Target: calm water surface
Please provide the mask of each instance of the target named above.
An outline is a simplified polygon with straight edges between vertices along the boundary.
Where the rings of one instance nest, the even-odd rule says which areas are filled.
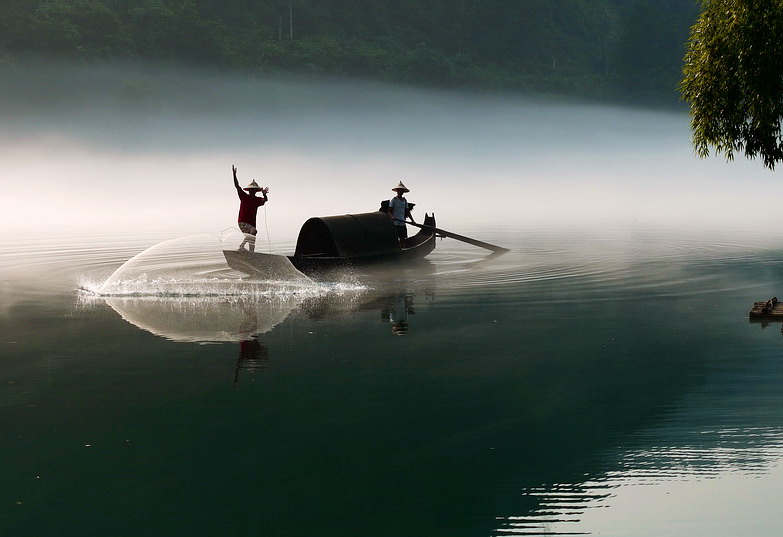
[[[249,280],[225,267],[219,250],[233,239],[220,233],[180,237],[171,234],[79,235],[35,240],[7,235],[0,244],[0,531],[3,536],[113,535],[454,536],[588,534],[625,536],[779,535],[783,519],[776,502],[783,488],[783,340],[779,324],[751,324],[746,315],[753,302],[782,292],[783,238],[713,232],[682,234],[660,230],[480,229],[454,230],[509,247],[512,252],[490,260],[474,247],[444,240],[423,265],[386,271],[346,272],[320,282]]]

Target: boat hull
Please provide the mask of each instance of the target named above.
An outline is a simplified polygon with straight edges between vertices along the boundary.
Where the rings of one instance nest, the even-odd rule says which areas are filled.
[[[423,258],[433,251],[435,247],[435,236],[433,235],[428,241],[413,248],[402,249],[398,252],[386,253],[366,256],[344,257],[319,257],[297,256],[287,256],[291,264],[304,274],[310,274],[354,266],[366,266],[378,264],[409,262]]]
[[[314,276],[320,273],[332,271],[354,266],[358,267],[379,264],[411,262],[423,258],[432,252],[436,245],[436,236],[433,230],[423,229],[414,235],[406,239],[401,247],[390,251],[376,252],[364,255],[335,256],[315,255],[296,255],[288,256],[250,252],[243,250],[224,250],[223,252],[229,266],[234,269],[249,275],[269,279],[279,279],[289,272],[289,267],[294,268],[301,273],[308,276]],[[433,216],[425,216],[424,225],[435,227],[435,220]]]

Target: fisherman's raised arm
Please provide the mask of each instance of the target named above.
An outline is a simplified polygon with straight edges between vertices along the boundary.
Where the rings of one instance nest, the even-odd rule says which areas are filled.
[[[243,192],[239,184],[237,176],[237,169],[234,164],[232,167],[233,179],[234,185],[240,196]]]

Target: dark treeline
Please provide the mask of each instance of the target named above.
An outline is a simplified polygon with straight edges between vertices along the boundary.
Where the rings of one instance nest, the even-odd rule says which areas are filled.
[[[28,54],[77,58],[126,58],[193,63],[266,72],[299,71],[337,75],[353,75],[384,80],[471,87],[525,90],[638,100],[675,101],[685,41],[699,10],[694,0],[5,0],[0,3],[0,57],[10,61]]]

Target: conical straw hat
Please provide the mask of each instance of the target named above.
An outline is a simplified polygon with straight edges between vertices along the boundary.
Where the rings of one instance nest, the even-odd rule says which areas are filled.
[[[249,185],[243,188],[245,190],[261,190],[261,188],[254,179]]]
[[[391,190],[395,191],[400,190],[404,192],[409,192],[410,190],[400,181],[398,185]]]

